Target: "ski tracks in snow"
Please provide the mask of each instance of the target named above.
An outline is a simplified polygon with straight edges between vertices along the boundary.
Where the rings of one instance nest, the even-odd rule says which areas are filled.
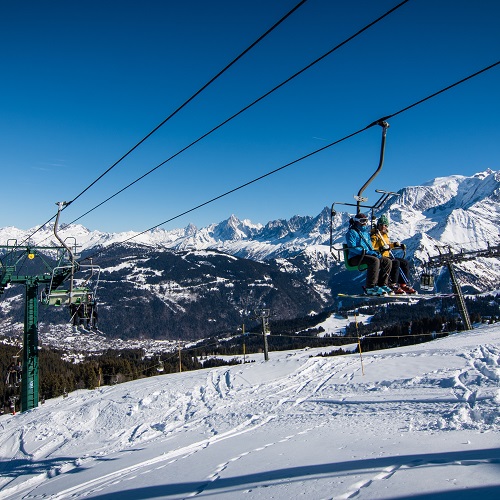
[[[271,442],[264,445],[252,448],[237,455],[225,462],[219,465],[207,478],[206,482],[190,495],[185,496],[187,497],[194,497],[199,495],[206,491],[208,487],[221,477],[221,474],[232,464],[252,454],[263,451],[278,444],[287,442],[300,435],[304,435],[318,427],[314,426],[303,430],[295,434],[288,435],[276,442]],[[321,424],[322,427],[325,424]]]
[[[498,407],[500,400],[500,391],[499,387],[500,375],[500,350],[494,346],[484,345],[463,354],[468,363],[466,368],[456,372],[453,381],[452,391],[459,403],[453,417],[450,421],[452,425],[475,428],[493,424],[499,420]]]
[[[283,418],[285,414],[319,391],[339,370],[333,370],[333,359],[312,358],[292,372],[263,384],[259,384],[259,397],[255,396],[255,386],[247,382],[235,390],[234,385],[245,378],[235,370],[217,369],[207,371],[206,384],[168,394],[156,388],[153,382],[146,392],[140,383],[137,388],[132,383],[130,393],[115,400],[113,388],[105,388],[89,398],[87,404],[73,409],[70,401],[62,401],[69,407],[64,411],[55,412],[63,421],[67,421],[67,412],[75,411],[75,422],[80,412],[86,412],[88,425],[76,429],[64,428],[62,420],[59,432],[51,428],[50,421],[39,421],[34,411],[32,426],[23,432],[38,432],[38,437],[31,440],[31,449],[25,451],[23,435],[19,437],[20,451],[31,461],[43,460],[52,455],[71,455],[68,451],[77,449],[79,439],[84,439],[88,450],[88,440],[96,440],[95,452],[90,456],[83,456],[71,461],[64,461],[39,474],[27,475],[24,480],[15,481],[10,488],[4,483],[2,494],[7,498],[15,498],[23,492],[36,488],[52,478],[83,466],[93,468],[99,460],[108,460],[115,454],[124,454],[132,446],[153,442],[166,443],[181,430],[183,437],[180,442],[192,442],[159,456],[113,472],[76,487],[62,491],[56,498],[89,494],[97,489],[102,490],[124,477],[159,463],[162,468],[218,442],[256,430],[274,419]],[[222,465],[224,470],[234,461],[275,444],[270,443],[263,447],[248,448]],[[165,397],[170,401],[169,410],[156,421],[150,416],[160,409],[165,409]],[[209,476],[207,484],[217,478],[220,471],[220,467]],[[99,430],[99,424],[105,433],[114,428],[114,436],[105,436]],[[206,435],[208,431],[209,437],[198,441],[193,440],[198,436]],[[33,449],[33,443],[38,440],[41,445]],[[186,386],[189,386],[189,374],[186,374]],[[123,422],[130,422],[129,427],[123,428]],[[141,417],[145,411],[149,418]],[[190,439],[186,432],[194,434]],[[292,439],[292,434],[284,439]]]
[[[267,380],[252,380],[252,365],[244,365],[208,370],[203,385],[198,377],[185,372],[175,384],[176,391],[169,390],[161,377],[131,384],[127,394],[117,398],[113,388],[104,388],[89,395],[85,404],[73,409],[70,401],[62,401],[54,415],[67,425],[69,412],[75,412],[75,426],[58,431],[52,421],[33,412],[29,423],[18,436],[11,434],[13,455],[35,462],[53,456],[70,456],[78,447],[79,440],[84,440],[87,451],[89,438],[95,440],[94,453],[61,463],[56,468],[29,475],[16,481],[11,477],[11,485],[3,483],[2,498],[19,498],[22,491],[38,494],[37,489],[56,475],[62,475],[82,465],[95,469],[98,461],[129,454],[138,458],[123,461],[125,466],[61,491],[55,498],[75,498],[102,492],[138,475],[160,470],[218,443],[264,429],[273,420],[299,428],[303,422],[303,430],[262,445],[253,439],[238,440],[237,453],[224,460],[207,475],[187,497],[207,494],[221,477],[230,473],[231,466],[250,456],[334,422],[347,428],[353,425],[353,414],[357,411],[377,412],[377,425],[397,426],[406,420],[408,425],[404,432],[430,429],[429,416],[440,406],[439,415],[448,412],[449,417],[436,425],[453,428],[488,429],[498,421],[500,351],[493,346],[483,346],[464,350],[454,372],[440,368],[439,352],[435,361],[436,371],[423,374],[418,368],[418,353],[372,353],[363,357],[367,377],[362,377],[359,356],[331,357],[312,357],[279,376],[279,361],[269,360]],[[407,356],[410,376],[386,383],[382,380],[370,382],[370,366]],[[379,481],[389,479],[402,468],[413,464],[393,464],[345,488],[338,498],[350,498]],[[156,443],[157,456],[146,458],[130,448],[147,443]],[[422,386],[422,381],[444,395],[438,399],[427,399],[427,392],[415,393],[414,386]],[[99,432],[99,425],[106,432],[114,430],[112,437]],[[37,437],[27,440],[26,435],[37,432]],[[88,419],[81,418],[81,412],[86,412]],[[392,401],[386,395],[391,390]],[[378,432],[367,427],[366,432]]]
[[[159,470],[180,460],[184,459],[205,448],[216,443],[251,431],[262,426],[274,418],[270,416],[262,420],[258,418],[251,418],[232,429],[226,432],[178,448],[167,452],[163,452],[152,458],[135,463],[126,467],[116,469],[109,473],[105,474],[98,473],[97,477],[83,482],[75,486],[61,490],[57,495],[50,495],[51,499],[75,498],[92,494],[118,484],[122,481],[130,481],[139,474],[146,474],[154,470]],[[22,494],[42,485],[53,477],[69,472],[75,468],[74,464],[65,463],[54,473],[46,472],[32,476],[27,480],[9,487],[2,489],[1,498],[10,499],[22,498]],[[106,456],[106,460],[113,460],[113,454]],[[86,466],[92,466],[89,460],[84,460]],[[99,468],[98,464],[93,464],[93,468]],[[46,496],[41,492],[42,497]]]

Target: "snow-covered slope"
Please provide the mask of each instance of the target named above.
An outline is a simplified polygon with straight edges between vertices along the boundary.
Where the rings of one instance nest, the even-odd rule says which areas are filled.
[[[322,349],[270,353],[270,361],[264,362],[262,354],[250,356],[254,362],[243,365],[159,376],[115,386],[71,393],[68,398],[48,400],[44,405],[23,414],[0,416],[0,497],[5,500],[25,498],[162,499],[204,498],[209,499],[348,499],[430,498],[439,499],[495,499],[500,497],[499,465],[500,461],[500,326],[488,326],[415,346],[365,353],[362,367],[359,355],[315,357]]]
[[[390,205],[389,212],[394,225],[394,229],[401,239],[412,241],[416,238],[423,242],[423,235],[438,245],[449,245],[456,249],[469,249],[486,248],[488,243],[499,244],[499,230],[498,215],[500,211],[499,199],[500,191],[500,172],[487,171],[471,177],[457,176],[436,179],[423,186],[407,188],[401,191],[401,196]],[[425,250],[431,250],[426,243]]]

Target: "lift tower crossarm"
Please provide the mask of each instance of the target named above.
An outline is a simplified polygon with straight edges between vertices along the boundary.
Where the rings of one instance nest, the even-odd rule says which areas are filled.
[[[425,267],[434,268],[445,266],[449,262],[456,263],[473,260],[479,257],[484,257],[489,258],[500,257],[500,245],[494,246],[493,247],[488,245],[488,248],[474,251],[468,251],[462,250],[457,253],[453,253],[450,248],[445,254],[438,246],[439,255],[430,257]]]
[[[448,268],[454,293],[456,294],[458,307],[465,325],[466,329],[471,330],[472,326],[462,291],[455,274],[453,263],[458,263],[473,260],[479,257],[485,257],[489,258],[500,257],[500,245],[492,247],[488,243],[488,248],[474,251],[467,251],[463,250],[458,253],[453,253],[449,247],[447,252],[443,252],[441,247],[437,247],[439,255],[429,257],[428,262],[423,266],[429,268],[434,268],[446,266]]]

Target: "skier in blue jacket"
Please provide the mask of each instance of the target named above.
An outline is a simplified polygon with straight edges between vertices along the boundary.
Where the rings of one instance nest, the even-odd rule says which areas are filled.
[[[367,295],[377,296],[393,294],[392,289],[388,286],[388,282],[392,265],[391,259],[384,257],[379,253],[373,249],[370,236],[369,227],[369,220],[366,214],[359,213],[351,219],[349,228],[345,236],[348,249],[348,263],[352,266],[359,266],[359,264],[367,264],[367,269],[366,284],[365,291]]]

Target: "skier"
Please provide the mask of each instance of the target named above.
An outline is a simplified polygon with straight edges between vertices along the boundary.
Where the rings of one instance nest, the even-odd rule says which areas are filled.
[[[14,415],[16,411],[16,403],[19,399],[19,388],[21,384],[22,368],[19,360],[17,363],[12,363],[8,366],[7,371],[5,382],[5,390],[2,408],[4,413],[6,406]]]
[[[77,332],[80,325],[80,324],[84,325],[84,308],[82,304],[78,304],[72,303],[70,305],[70,313],[73,326],[73,332]]]
[[[16,387],[20,385],[22,374],[22,369],[21,362],[19,361],[16,363],[12,362],[8,367],[6,376],[5,385],[8,387]]]
[[[88,329],[93,329],[97,330],[98,313],[97,308],[97,303],[92,295],[93,294],[89,294],[86,306],[86,317]]]
[[[351,218],[348,230],[345,237],[348,249],[348,264],[352,266],[358,266],[362,263],[367,265],[367,271],[365,291],[367,295],[374,296],[392,295],[393,291],[388,285],[389,276],[391,271],[392,262],[390,258],[383,256],[373,248],[368,229],[369,220],[366,214],[362,213],[358,213],[355,217]]]
[[[386,215],[383,215],[378,219],[376,227],[371,232],[371,242],[373,247],[376,251],[380,252],[382,256],[392,259],[392,266],[390,276],[389,285],[395,294],[415,294],[416,290],[411,287],[408,282],[409,276],[409,261],[401,257],[395,257],[390,249],[400,248],[405,252],[406,246],[398,241],[391,242],[389,236],[389,222]]]

